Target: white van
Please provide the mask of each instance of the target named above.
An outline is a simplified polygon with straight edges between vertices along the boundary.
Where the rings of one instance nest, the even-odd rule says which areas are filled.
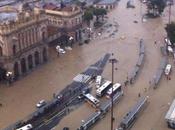
[[[96,88],[99,88],[101,84],[102,80],[102,76],[98,75],[96,78],[96,83],[95,81],[96,85]]]
[[[165,38],[165,42],[168,46],[172,46],[172,45],[171,41],[167,38]]]
[[[168,46],[167,49],[170,53],[173,53],[173,48],[170,46]]]
[[[16,129],[17,130],[30,130],[34,127],[30,124],[28,124],[20,128]]]
[[[169,75],[171,71],[171,65],[169,64],[167,64],[165,70],[165,75]]]

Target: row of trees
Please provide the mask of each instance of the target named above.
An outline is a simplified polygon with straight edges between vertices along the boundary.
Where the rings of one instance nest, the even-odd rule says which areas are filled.
[[[147,11],[148,15],[153,15],[154,17],[159,16],[162,14],[166,6],[166,1],[168,0],[147,0],[147,9],[148,13]]]
[[[107,10],[102,8],[98,8],[90,7],[86,9],[83,16],[84,21],[86,21],[88,26],[90,25],[90,22],[93,18],[94,15],[96,18],[96,22],[99,22],[99,20],[101,17],[103,21],[104,16],[107,14]]]
[[[168,36],[170,39],[171,43],[175,44],[175,22],[171,22],[173,23],[167,24],[167,26],[165,28]]]
[[[160,16],[163,12],[167,4],[168,5],[173,4],[173,1],[171,0],[148,0],[147,3],[147,12],[148,10],[147,14],[150,15],[152,15],[154,17]],[[173,23],[167,24],[167,27],[166,25],[165,29],[167,33],[168,38],[170,39],[171,43],[173,43],[174,46],[175,44],[175,22],[171,22]]]

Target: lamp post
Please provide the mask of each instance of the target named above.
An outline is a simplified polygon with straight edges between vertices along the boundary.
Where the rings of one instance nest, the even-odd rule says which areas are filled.
[[[113,56],[115,54],[112,53],[112,57],[113,58],[109,59],[109,63],[113,64],[112,65],[112,89],[111,102],[111,130],[113,130],[113,123],[114,119],[113,114],[113,91],[114,77],[114,64],[118,62],[117,59],[116,60]]]
[[[8,85],[10,85],[12,81],[12,72],[8,71],[6,74],[6,78],[7,78]]]
[[[170,25],[171,21],[171,7],[173,4],[173,0],[169,0],[169,4],[168,2],[169,6],[169,21],[168,21]]]
[[[70,43],[70,47],[72,47],[73,41],[74,39],[71,35],[69,38]]]

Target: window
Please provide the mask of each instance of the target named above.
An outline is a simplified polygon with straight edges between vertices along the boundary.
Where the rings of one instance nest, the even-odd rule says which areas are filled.
[[[3,54],[2,47],[0,45],[0,56],[4,55]]]
[[[17,54],[16,53],[16,45],[13,45],[13,55]]]

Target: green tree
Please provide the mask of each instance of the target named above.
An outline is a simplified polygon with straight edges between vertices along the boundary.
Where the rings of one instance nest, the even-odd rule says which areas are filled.
[[[171,22],[173,23],[167,24],[167,26],[165,28],[166,31],[168,36],[170,39],[171,43],[175,44],[175,22]]]
[[[80,9],[84,9],[86,4],[86,2],[82,2],[78,0],[74,0],[74,3],[80,7],[82,8]]]
[[[84,13],[83,17],[84,21],[86,21],[88,26],[90,26],[90,22],[93,18],[93,12],[89,10],[86,10]]]
[[[99,19],[101,16],[103,21],[104,15],[106,15],[107,13],[106,9],[100,8],[95,8],[94,10],[94,14],[96,17],[96,22],[99,22]]]
[[[163,13],[164,10],[166,6],[166,1],[164,0],[148,0],[147,4],[147,8],[148,14],[153,14],[153,16],[157,16]]]

